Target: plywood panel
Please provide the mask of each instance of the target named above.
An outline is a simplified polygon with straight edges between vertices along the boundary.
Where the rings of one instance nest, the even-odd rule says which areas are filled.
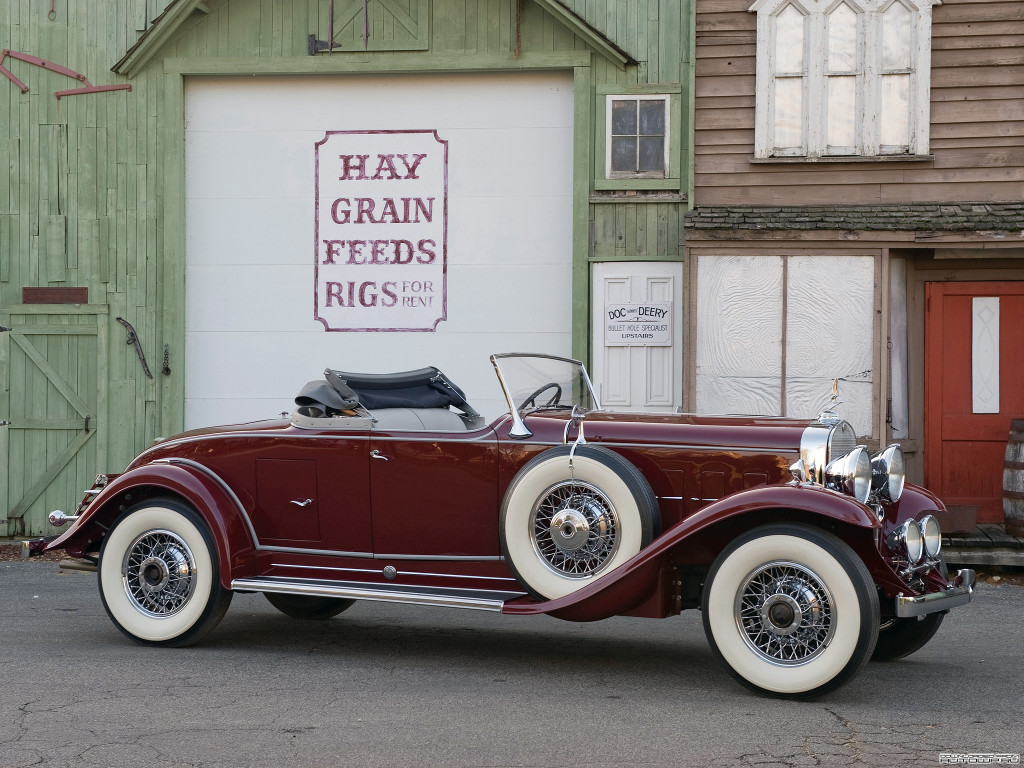
[[[696,400],[698,413],[737,413],[779,415],[781,411],[783,260],[778,257],[702,256],[698,262],[697,279],[697,310],[702,321],[698,324],[696,347],[697,385]],[[757,292],[749,289],[754,285],[758,286]]]

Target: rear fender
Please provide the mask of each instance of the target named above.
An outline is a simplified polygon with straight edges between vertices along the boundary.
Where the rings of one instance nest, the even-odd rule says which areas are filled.
[[[114,522],[126,508],[144,499],[168,495],[179,497],[193,507],[204,519],[213,533],[221,565],[220,574],[222,586],[229,588],[233,578],[248,574],[246,566],[253,562],[255,552],[254,537],[240,501],[227,485],[209,470],[196,463],[175,463],[171,460],[154,462],[131,470],[111,480],[91,502],[68,530],[48,545],[47,549],[64,549],[74,556],[81,556],[101,541]]]
[[[571,594],[559,599],[539,603],[519,601],[506,604],[502,611],[519,615],[545,613],[567,620],[592,621],[627,612],[645,600],[659,586],[658,579],[668,569],[690,566],[710,566],[721,550],[739,534],[756,526],[776,522],[799,522],[837,530],[864,561],[876,582],[889,594],[914,593],[881,558],[875,544],[875,532],[881,526],[871,510],[847,496],[814,484],[759,486],[736,493],[706,507],[667,530],[645,549],[613,571]]]

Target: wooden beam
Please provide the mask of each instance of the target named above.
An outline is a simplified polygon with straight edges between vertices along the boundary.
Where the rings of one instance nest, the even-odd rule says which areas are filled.
[[[578,36],[584,40],[594,49],[623,71],[628,64],[637,65],[637,60],[600,32],[583,19],[557,0],[533,0],[540,6]]]

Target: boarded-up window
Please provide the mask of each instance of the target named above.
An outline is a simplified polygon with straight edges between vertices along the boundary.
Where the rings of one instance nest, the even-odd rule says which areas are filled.
[[[749,9],[757,13],[756,155],[761,158],[778,157],[869,156],[928,153],[929,140],[930,36],[932,0],[841,0],[837,3],[808,3],[806,8],[797,0],[759,0]]]
[[[699,413],[725,413],[815,418],[830,400],[832,379],[841,378],[839,415],[851,422],[859,435],[872,434],[874,308],[874,259],[869,256],[780,255],[772,256],[699,256],[697,275],[696,407]]]

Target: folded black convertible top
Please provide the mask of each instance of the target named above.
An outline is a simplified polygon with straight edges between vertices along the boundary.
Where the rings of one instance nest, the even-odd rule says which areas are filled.
[[[467,425],[475,426],[483,422],[483,417],[468,404],[463,391],[434,366],[409,371],[381,374],[354,373],[330,369],[324,370],[325,381],[308,382],[294,400],[301,407],[325,407],[327,414],[362,407],[372,411],[391,408],[456,408]]]

